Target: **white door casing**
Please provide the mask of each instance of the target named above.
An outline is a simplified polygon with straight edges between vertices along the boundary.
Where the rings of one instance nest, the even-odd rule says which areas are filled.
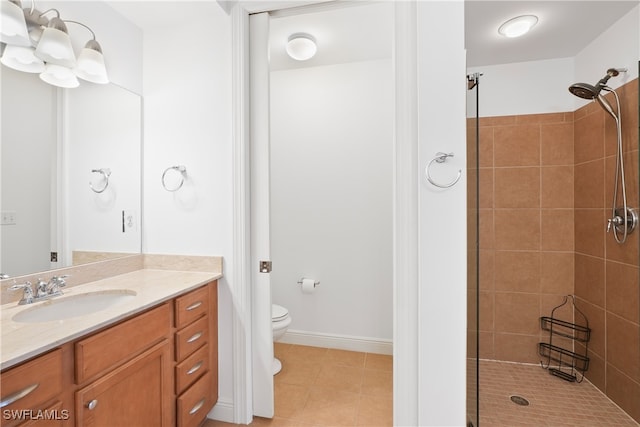
[[[269,14],[265,12],[249,16],[250,82],[250,102],[251,220],[251,245],[252,320],[253,415],[270,418],[274,416],[274,389],[272,365],[273,361],[273,345],[271,303],[271,285],[269,272],[261,271],[259,265],[261,261],[270,261],[270,214],[269,210],[270,182],[270,164],[269,160],[270,144],[269,99]]]

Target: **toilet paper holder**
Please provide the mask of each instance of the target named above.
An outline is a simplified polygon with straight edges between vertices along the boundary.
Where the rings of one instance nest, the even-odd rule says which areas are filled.
[[[304,280],[307,278],[303,277],[298,281],[297,280],[297,284],[302,285]],[[314,279],[314,287],[317,287],[320,283],[320,281],[315,281]]]

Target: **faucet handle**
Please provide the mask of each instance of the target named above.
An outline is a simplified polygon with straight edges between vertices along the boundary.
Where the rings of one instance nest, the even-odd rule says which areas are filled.
[[[23,298],[19,301],[19,305],[30,304],[33,302],[34,298],[32,286],[31,282],[27,281],[23,283],[19,284],[14,281],[14,284],[7,289],[11,291],[23,290]]]
[[[61,293],[60,288],[66,286],[66,284],[65,279],[70,276],[68,275],[63,275],[59,276],[54,276],[50,279],[48,285],[47,283],[48,292],[50,295],[54,294]]]

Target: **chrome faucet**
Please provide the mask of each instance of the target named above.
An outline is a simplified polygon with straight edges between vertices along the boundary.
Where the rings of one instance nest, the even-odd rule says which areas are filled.
[[[20,305],[29,304],[51,298],[62,294],[61,288],[67,285],[66,284],[65,280],[69,275],[63,275],[61,276],[54,276],[47,282],[39,278],[35,285],[35,290],[32,286],[31,282],[27,281],[21,284],[15,283],[7,289],[12,291],[23,290],[23,296],[18,304]]]

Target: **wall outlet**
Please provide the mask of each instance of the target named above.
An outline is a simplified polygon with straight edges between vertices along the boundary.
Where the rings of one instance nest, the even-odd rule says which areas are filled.
[[[132,232],[137,231],[137,218],[135,210],[122,210],[122,229],[123,233]]]
[[[2,211],[1,214],[1,225],[16,225],[16,217],[17,215],[15,211]]]

